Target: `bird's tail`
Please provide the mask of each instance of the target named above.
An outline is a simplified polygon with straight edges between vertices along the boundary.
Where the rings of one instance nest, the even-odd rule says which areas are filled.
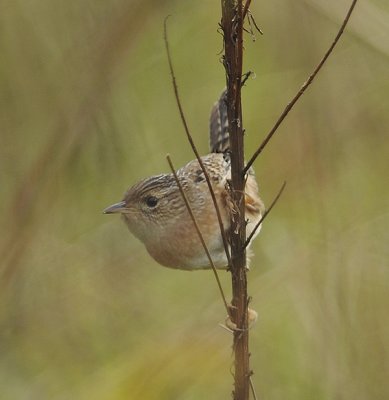
[[[210,151],[214,153],[223,153],[229,150],[230,146],[229,139],[229,131],[227,111],[227,92],[228,91],[224,90],[221,95],[218,101],[214,104],[211,112],[210,121]]]

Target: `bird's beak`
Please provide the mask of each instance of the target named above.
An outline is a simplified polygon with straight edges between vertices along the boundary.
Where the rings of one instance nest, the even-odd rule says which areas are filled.
[[[104,214],[121,213],[125,212],[126,208],[126,203],[123,201],[116,203],[104,209],[103,212]]]

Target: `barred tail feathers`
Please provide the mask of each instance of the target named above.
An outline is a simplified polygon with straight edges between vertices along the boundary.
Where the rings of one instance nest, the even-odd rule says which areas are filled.
[[[214,104],[211,112],[210,121],[210,151],[213,153],[222,153],[228,151],[230,146],[229,139],[229,131],[227,109],[227,92],[228,91],[224,90],[221,95],[218,101]]]

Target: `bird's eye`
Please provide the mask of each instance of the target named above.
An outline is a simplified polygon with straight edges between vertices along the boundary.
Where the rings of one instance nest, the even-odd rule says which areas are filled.
[[[145,201],[146,205],[150,208],[152,208],[156,207],[157,203],[158,203],[158,199],[156,197],[152,196],[147,196],[145,199]]]

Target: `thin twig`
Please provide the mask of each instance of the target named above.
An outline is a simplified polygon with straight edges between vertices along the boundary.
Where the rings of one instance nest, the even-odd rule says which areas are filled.
[[[310,85],[330,55],[340,38],[348,22],[354,8],[356,4],[357,0],[353,0],[351,5],[345,18],[334,40],[329,48],[313,72],[305,82],[297,93],[293,98],[287,105],[279,118],[275,124],[261,144],[246,165],[243,171],[243,174],[246,174],[249,169],[275,133],[280,125],[298,100],[304,93]]]
[[[249,71],[247,72],[242,75],[241,86],[242,87],[244,86],[246,82],[253,73],[253,71]]]
[[[244,248],[245,248],[249,245],[251,240],[255,234],[255,233],[264,220],[271,211],[274,206],[278,201],[286,185],[285,181],[268,209],[266,209],[263,215],[256,225],[244,244]]]
[[[251,0],[246,0],[242,14],[243,22],[245,18],[249,9],[250,3],[251,5]]]
[[[231,317],[230,307],[228,305],[217,271],[209,251],[205,242],[202,234],[188,200],[176,173],[174,166],[169,155],[166,156],[166,157],[172,172],[188,211],[193,222],[197,233],[201,242],[210,264],[214,274],[223,302],[229,316]]]
[[[253,382],[251,377],[251,375],[249,379],[250,385],[250,387],[253,395],[253,399],[256,400],[258,399],[256,393]]]
[[[256,22],[254,17],[252,13],[251,13],[249,9],[248,14],[248,18],[249,24],[251,27],[251,22],[252,22],[257,31],[262,35],[263,35],[263,32]]]
[[[251,5],[251,0],[247,0],[244,6],[243,12],[242,15],[243,21],[245,20],[246,16],[248,17],[247,19],[250,27],[250,31],[247,31],[247,30],[243,28],[243,30],[244,30],[250,34],[252,37],[253,35],[253,30],[251,27],[251,22],[253,23],[258,32],[262,35],[263,35],[263,31],[260,29],[255,20],[252,14],[249,9],[250,3]]]
[[[232,266],[231,258],[228,246],[228,242],[225,231],[217,201],[215,196],[209,176],[195,145],[192,137],[189,130],[183,110],[179,96],[178,89],[175,76],[171,57],[170,52],[168,39],[167,34],[167,20],[170,16],[167,16],[164,21],[164,38],[168,60],[170,72],[172,79],[173,87],[176,100],[178,106],[181,119],[189,142],[201,168],[204,174],[214,206],[217,216],[221,234],[224,247],[229,266]]]

